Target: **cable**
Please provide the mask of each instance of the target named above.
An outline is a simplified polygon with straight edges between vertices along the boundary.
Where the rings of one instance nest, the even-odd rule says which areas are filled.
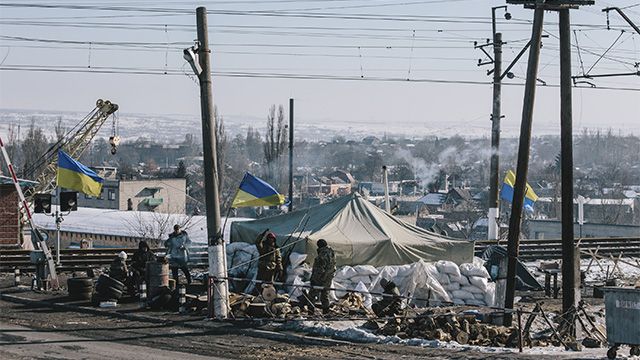
[[[276,73],[238,72],[224,72],[212,71],[213,76],[226,77],[275,79],[314,80],[351,81],[359,80],[362,81],[420,83],[456,84],[469,85],[491,85],[492,83],[488,81],[458,80],[419,78],[413,79],[386,77],[368,77],[362,78],[358,76],[344,76],[324,74],[298,74]],[[18,65],[5,65],[0,68],[0,70],[9,71],[28,71],[70,73],[120,74],[139,75],[158,75],[165,76],[174,75],[184,76],[183,72],[176,70],[168,70],[166,75],[162,69],[110,68],[93,68],[89,69],[83,68],[51,68],[34,66],[32,65],[25,67]],[[626,87],[606,87],[586,88],[584,89],[625,91],[640,92],[640,88]],[[502,85],[515,86],[524,86],[524,83],[505,83]],[[554,88],[559,88],[559,84],[548,84],[543,87]]]

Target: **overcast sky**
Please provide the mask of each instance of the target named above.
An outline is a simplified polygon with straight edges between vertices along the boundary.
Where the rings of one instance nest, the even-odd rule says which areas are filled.
[[[491,36],[491,6],[505,5],[506,1],[490,0],[293,0],[149,1],[145,0],[113,1],[26,1],[18,4],[72,5],[67,8],[39,8],[0,6],[0,109],[51,110],[89,112],[98,97],[118,102],[122,113],[199,115],[199,90],[180,51],[195,40],[195,6],[208,6],[214,80],[214,100],[222,113],[235,121],[255,122],[261,128],[270,104],[287,104],[290,97],[296,98],[296,120],[316,124],[344,122],[357,127],[374,126],[426,134],[445,129],[459,129],[460,134],[490,135],[491,84],[439,83],[430,80],[461,82],[490,82],[486,72],[491,66],[477,67],[477,60],[486,58],[472,43],[476,40],[481,43]],[[571,11],[574,33],[572,58],[573,74],[627,73],[640,70],[633,65],[640,62],[640,36],[616,14],[609,15],[613,30],[606,30],[606,16],[601,9],[614,4],[624,9],[629,17],[640,25],[639,0],[596,1],[596,5]],[[610,128],[640,135],[640,76],[629,76],[590,80],[597,88],[574,88],[574,128]],[[549,36],[543,43],[539,78],[549,86],[538,86],[533,134],[559,133],[559,83],[557,13],[545,13],[545,29]],[[510,62],[530,38],[533,11],[509,5],[512,20],[504,20],[504,10],[498,10],[498,31],[503,32],[505,63]],[[524,80],[527,55],[512,70],[516,78],[505,80],[503,91],[503,130],[508,133],[517,133],[520,124]],[[133,7],[135,11],[123,11],[115,7]],[[99,6],[91,9],[77,9],[83,5]],[[139,72],[151,74],[122,74],[117,72]],[[303,80],[282,77],[307,77]]]

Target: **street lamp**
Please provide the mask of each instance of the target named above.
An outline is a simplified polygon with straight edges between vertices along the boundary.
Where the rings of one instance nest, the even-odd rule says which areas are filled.
[[[492,7],[492,24],[493,38],[495,41],[496,27],[496,10],[498,9],[502,9],[502,7],[505,11],[504,17],[506,20],[510,20],[512,18],[511,14],[507,11],[507,5],[502,5],[504,6],[500,6]]]

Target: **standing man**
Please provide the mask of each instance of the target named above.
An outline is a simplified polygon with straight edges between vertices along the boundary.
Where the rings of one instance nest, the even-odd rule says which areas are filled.
[[[310,284],[313,288],[309,291],[307,301],[311,306],[315,308],[314,304],[319,295],[322,306],[323,314],[329,313],[329,291],[336,268],[335,254],[324,239],[319,239],[317,243],[318,250],[317,251],[318,255],[314,261],[311,275]],[[322,289],[317,289],[314,287],[322,287]]]
[[[273,282],[275,277],[280,275],[283,271],[283,265],[280,251],[276,244],[276,237],[274,233],[268,232],[264,237],[264,233],[259,236],[256,244],[259,254],[257,280],[260,280],[264,282]]]
[[[189,253],[188,246],[192,243],[186,231],[183,231],[177,223],[174,227],[174,232],[170,234],[168,240],[166,240],[164,244],[167,251],[167,255],[169,259],[169,264],[172,271],[173,278],[179,283],[179,274],[178,269],[182,270],[187,281],[187,284],[191,284],[191,276],[187,265]]]

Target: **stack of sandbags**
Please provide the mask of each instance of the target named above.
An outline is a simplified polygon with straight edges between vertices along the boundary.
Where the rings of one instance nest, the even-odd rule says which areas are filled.
[[[333,288],[338,289],[334,295],[337,300],[343,297],[347,294],[347,290],[355,290],[361,282],[360,290],[364,285],[364,288],[368,289],[373,280],[377,277],[379,270],[372,266],[368,265],[359,265],[352,267],[347,265],[342,267],[335,273],[332,285]]]
[[[241,278],[255,280],[257,275],[259,253],[255,244],[253,244],[242,242],[234,242],[226,245],[226,251],[228,274],[229,277]],[[230,290],[236,292],[241,292],[250,293],[254,287],[254,283],[247,281],[230,281]]]
[[[289,257],[289,264],[285,270],[286,272],[286,276],[285,283],[288,285],[287,290],[291,299],[297,299],[305,288],[302,286],[307,286],[311,283],[309,281],[312,270],[306,262],[307,254],[292,252]]]
[[[379,293],[383,292],[380,282],[382,278],[392,281],[396,284],[402,296],[411,296],[409,303],[418,307],[427,306],[427,300],[446,301],[450,301],[450,297],[437,280],[434,275],[437,271],[434,266],[423,261],[420,261],[415,263],[407,265],[389,266],[382,267],[377,277],[373,280],[369,290],[372,293]],[[380,299],[380,295],[375,298]]]
[[[489,283],[490,276],[485,268],[479,263],[466,263],[459,266],[450,261],[440,260],[435,265],[438,273],[436,276],[439,282],[451,297],[451,301],[455,304],[477,305],[484,306],[484,305],[493,306],[495,295],[495,285]]]

